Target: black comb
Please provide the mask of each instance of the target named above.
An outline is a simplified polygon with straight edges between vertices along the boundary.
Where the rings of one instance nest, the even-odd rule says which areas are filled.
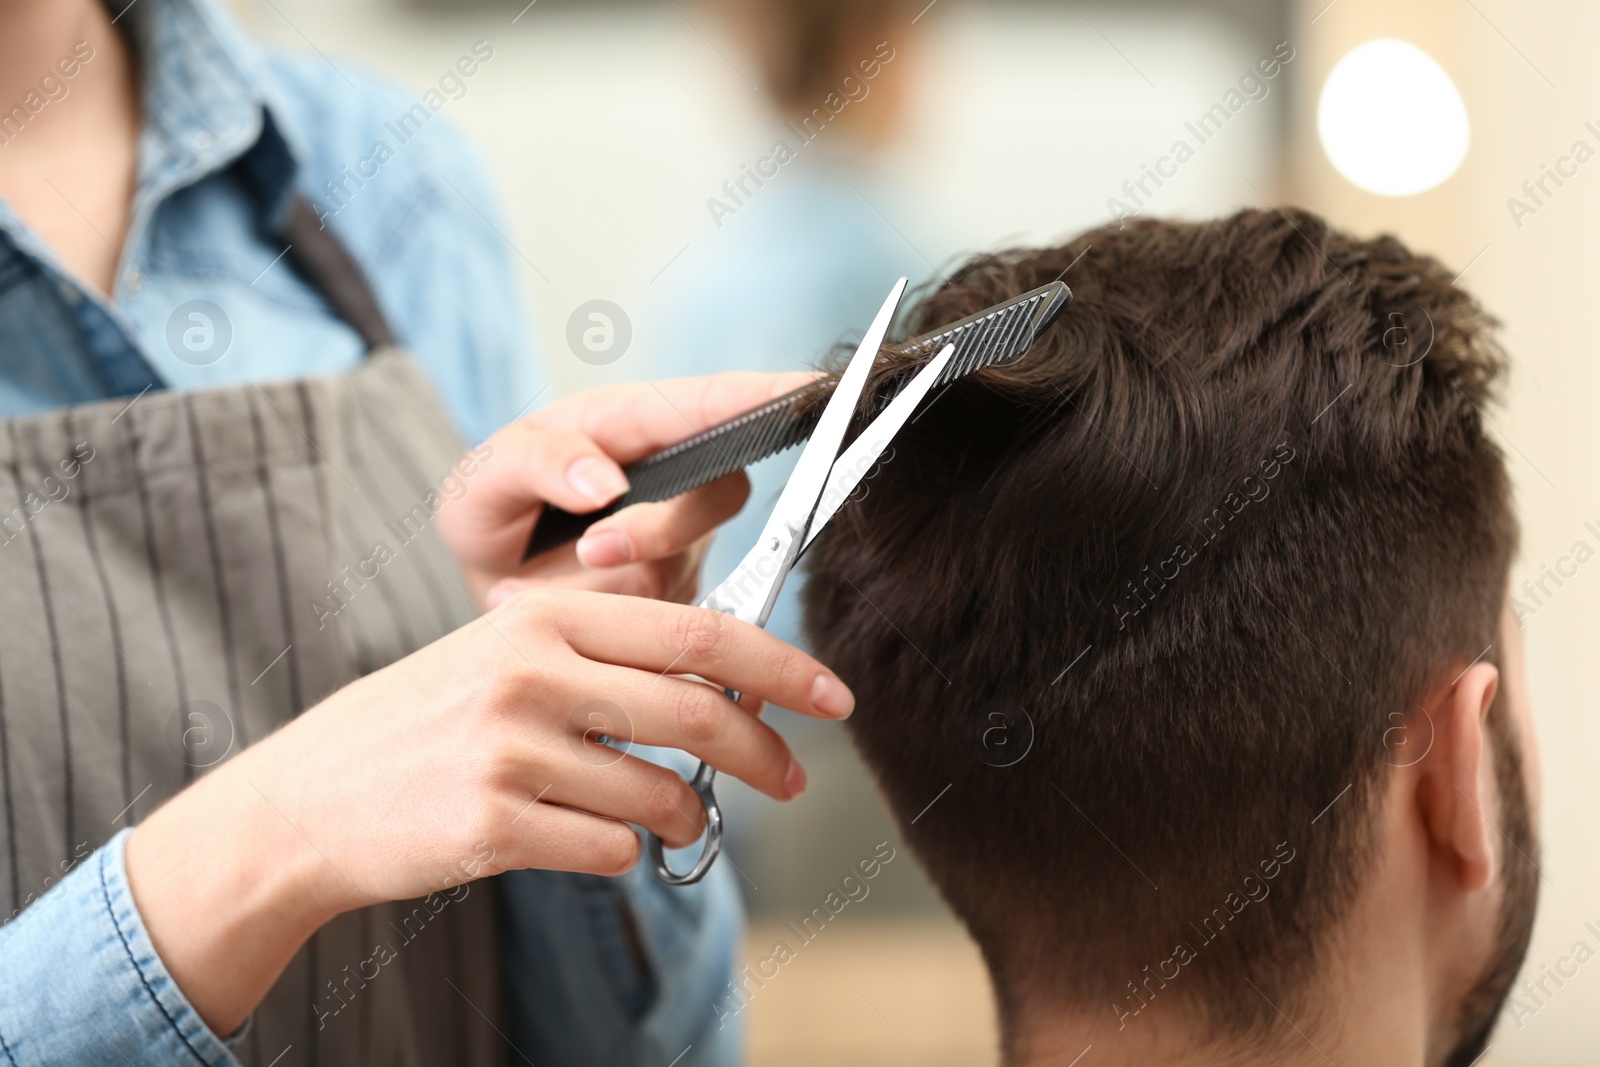
[[[616,501],[597,511],[577,515],[548,504],[532,532],[523,562],[579,538],[590,525],[632,504],[663,501],[690,491],[807,440],[819,420],[823,406],[816,398],[831,392],[835,381],[823,378],[624,467],[631,488]],[[954,355],[935,383],[935,388],[980,369],[1010,362],[1024,355],[1036,338],[1071,302],[1071,291],[1059,280],[902,344],[899,349],[907,354],[931,357],[947,344],[955,344]],[[910,367],[896,387],[877,393],[869,418],[883,409],[913,376],[916,367]]]

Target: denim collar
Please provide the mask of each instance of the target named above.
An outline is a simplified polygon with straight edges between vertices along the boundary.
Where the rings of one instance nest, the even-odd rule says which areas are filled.
[[[156,200],[211,173],[236,165],[270,220],[279,219],[303,152],[294,131],[287,126],[262,52],[217,0],[134,0],[117,16],[134,49],[140,73],[144,125],[140,139],[136,202]],[[124,0],[106,0],[115,11]]]
[[[298,133],[289,126],[263,53],[216,0],[105,0],[133,50],[141,88],[143,123],[138,146],[138,171],[130,235],[163,197],[208,175],[234,166],[260,206],[266,225],[275,229],[282,219],[304,151]],[[54,257],[21,222],[10,205],[0,198],[0,246],[7,242],[44,264],[54,263]]]

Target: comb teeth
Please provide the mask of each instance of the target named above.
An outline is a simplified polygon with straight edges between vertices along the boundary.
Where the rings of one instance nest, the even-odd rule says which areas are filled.
[[[524,561],[581,537],[589,526],[627,506],[673,498],[806,441],[820,418],[822,406],[812,401],[833,388],[833,382],[824,380],[803,387],[679,443],[656,452],[625,468],[630,484],[628,492],[603,510],[577,515],[548,504],[537,523],[524,556]],[[935,384],[935,388],[982,369],[1021,358],[1039,335],[1071,301],[1070,289],[1058,281],[908,342],[903,350],[913,355],[931,356],[953,342],[956,352]],[[868,417],[879,413],[912,378],[908,373],[891,389],[876,396]]]

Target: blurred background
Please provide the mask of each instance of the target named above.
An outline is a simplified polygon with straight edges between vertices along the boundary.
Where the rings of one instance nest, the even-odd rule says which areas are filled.
[[[861,330],[897,275],[931,281],[975,250],[1052,241],[1131,212],[1200,218],[1247,205],[1304,204],[1356,233],[1393,232],[1451,266],[1501,321],[1516,367],[1506,408],[1490,417],[1513,468],[1525,533],[1513,584],[1535,577],[1600,527],[1593,296],[1600,285],[1600,165],[1584,166],[1600,147],[1600,6],[1575,0],[1185,0],[1181,2],[898,0],[235,0],[248,25],[263,38],[377,71],[421,93],[479,40],[494,54],[445,112],[476,141],[492,170],[553,397],[599,383],[738,367],[803,368]],[[753,1065],[995,1063],[993,1014],[977,954],[902,850],[858,901],[749,1002]],[[1600,914],[1600,865],[1591,818],[1600,805],[1600,726],[1592,716],[1600,572],[1582,569],[1525,619],[1532,691],[1542,728],[1546,886],[1528,973],[1563,956]],[[842,733],[773,712],[811,770],[811,789],[784,809],[726,784],[730,845],[752,918],[750,960],[768,954],[775,929],[815,908],[849,868],[895,837]],[[1600,1042],[1600,971],[1582,971],[1521,1025],[1506,1020],[1483,1064],[1591,1065]],[[763,516],[783,476],[783,458],[758,470],[750,511]],[[1279,60],[1274,77],[1241,81],[1265,57]],[[786,604],[773,628],[793,626]]]

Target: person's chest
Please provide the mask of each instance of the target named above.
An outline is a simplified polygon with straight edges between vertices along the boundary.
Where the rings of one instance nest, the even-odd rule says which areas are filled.
[[[285,260],[286,242],[261,225],[244,189],[221,174],[171,194],[136,221],[121,254],[111,300],[98,296],[70,277],[38,236],[12,229],[0,242],[0,416],[23,415],[112,396],[135,394],[147,386],[186,389],[253,381],[334,373],[351,368],[361,358],[362,342]]]

